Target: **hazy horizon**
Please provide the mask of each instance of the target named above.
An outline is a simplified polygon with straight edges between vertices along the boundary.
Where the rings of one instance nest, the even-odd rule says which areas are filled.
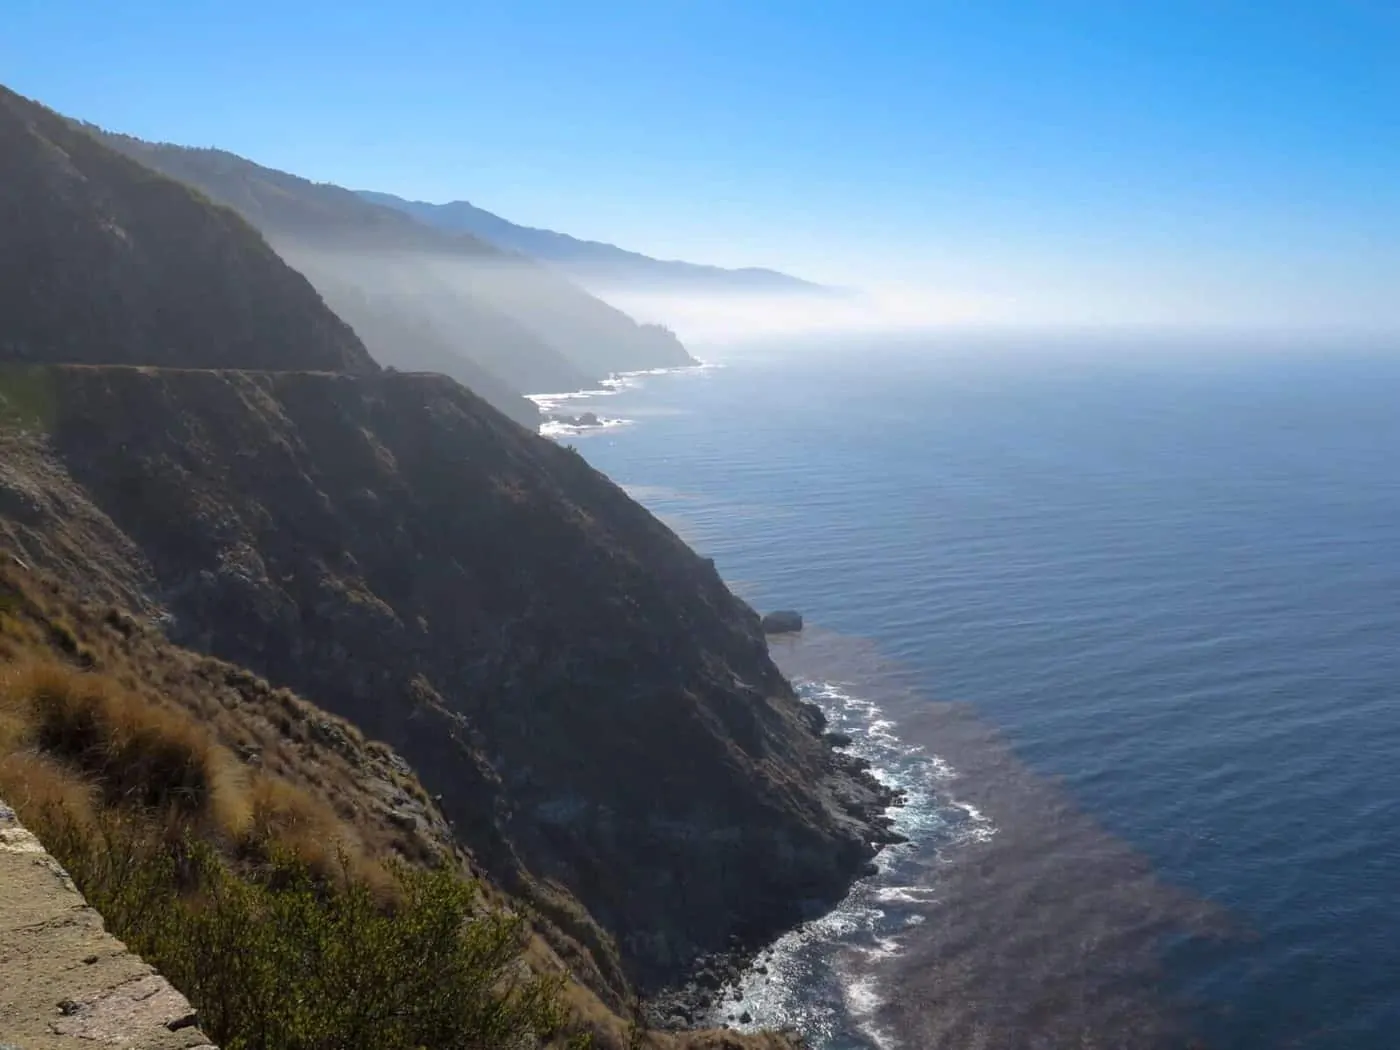
[[[0,55],[10,86],[68,114],[147,139],[217,146],[311,179],[431,201],[467,200],[510,220],[650,255],[724,267],[764,266],[820,283],[863,289],[895,322],[1336,326],[1400,330],[1400,187],[1394,180],[1400,141],[1390,130],[1400,107],[1400,11],[1376,3],[1283,3],[1252,11],[1191,0],[1176,5],[978,4],[805,5],[547,4],[428,6],[370,2],[241,5],[235,18],[209,3],[170,7],[147,0],[102,10],[70,0],[21,0],[9,10]]]

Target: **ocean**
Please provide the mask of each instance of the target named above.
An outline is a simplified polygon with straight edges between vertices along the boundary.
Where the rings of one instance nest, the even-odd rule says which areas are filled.
[[[757,609],[798,608],[811,626],[801,639],[774,642],[777,661],[910,799],[896,819],[909,835],[835,912],[774,944],[714,1017],[740,1027],[794,1025],[820,1049],[1174,1046],[1390,1049],[1400,1041],[1400,356],[1376,345],[1028,334],[1019,336],[833,340],[717,350],[712,367],[622,378],[607,390],[563,401],[608,423],[595,431],[554,430],[703,552]]]

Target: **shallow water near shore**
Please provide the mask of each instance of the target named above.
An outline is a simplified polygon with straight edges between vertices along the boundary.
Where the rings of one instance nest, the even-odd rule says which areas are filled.
[[[826,920],[782,940],[720,1015],[794,1024],[823,1048],[1182,1045],[1190,1037],[1214,1047],[1387,1048],[1400,1020],[1400,646],[1400,412],[1400,361],[1369,348],[1091,345],[967,345],[945,342],[748,350],[703,371],[638,378],[597,404],[572,399],[567,408],[630,421],[614,430],[567,436],[588,458],[674,526],[759,608],[797,607],[823,629],[773,647],[780,663],[886,775],[912,790],[898,818],[912,836]]]
[[[881,855],[879,874],[863,880],[831,915],[779,943],[798,945],[815,963],[774,987],[763,974],[750,974],[745,985],[757,987],[755,1022],[792,1012],[772,1002],[796,1002],[797,1027],[817,1046],[836,1050],[892,1050],[896,1047],[1143,1047],[1180,1045],[1190,1037],[1189,1007],[1164,987],[1164,952],[1170,942],[1209,942],[1244,935],[1221,909],[1159,880],[1146,859],[1096,824],[1056,783],[1027,769],[1001,736],[965,705],[932,701],[916,686],[916,675],[890,661],[870,642],[810,628],[802,637],[774,640],[777,663],[853,737],[853,747],[911,795],[895,819],[911,841]],[[803,1022],[814,998],[809,973],[825,967],[834,1004],[822,1027]]]

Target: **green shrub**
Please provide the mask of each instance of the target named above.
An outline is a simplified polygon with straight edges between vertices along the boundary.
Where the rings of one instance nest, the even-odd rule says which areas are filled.
[[[0,429],[11,428],[46,432],[50,427],[54,416],[54,394],[50,374],[43,367],[0,364]]]
[[[40,834],[112,931],[162,972],[194,1004],[205,1032],[227,1050],[506,1050],[535,1046],[557,1031],[563,1019],[558,997],[560,982],[531,975],[519,958],[527,931],[518,917],[482,908],[476,888],[453,872],[391,868],[400,891],[389,908],[365,885],[349,878],[323,881],[291,853],[273,849],[267,862],[248,874],[234,871],[209,844],[186,838],[170,847],[152,824],[108,811],[91,826],[53,807],[41,819]]]

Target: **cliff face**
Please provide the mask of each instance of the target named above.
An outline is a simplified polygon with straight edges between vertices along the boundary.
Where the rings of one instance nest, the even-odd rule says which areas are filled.
[[[535,406],[518,391],[543,392],[596,388],[599,379],[578,366],[560,350],[504,312],[487,305],[462,282],[452,263],[415,252],[376,253],[340,249],[274,235],[274,243],[285,259],[311,280],[333,308],[351,323],[382,363],[406,371],[438,371],[460,381],[510,415],[520,405]],[[484,386],[478,382],[483,374],[491,378]],[[493,395],[492,391],[506,391],[505,398]]]
[[[804,902],[832,898],[867,857],[881,795],[823,746],[815,713],[801,705],[770,661],[755,615],[728,591],[712,567],[576,455],[514,427],[465,390],[438,376],[366,377],[67,368],[52,370],[52,444],[74,481],[147,558],[174,637],[296,688],[404,753],[482,863],[509,887],[525,873],[566,886],[618,941],[628,974],[645,987],[678,978],[699,953],[775,931],[799,915]]]
[[[377,368],[351,329],[327,309],[309,283],[287,267],[253,228],[229,210],[213,207],[195,193],[107,149],[62,118],[0,87],[0,356],[0,360],[167,364],[274,369],[309,369],[363,373]]]
[[[775,934],[813,903],[837,898],[886,834],[879,813],[890,799],[870,777],[823,744],[819,714],[798,701],[769,658],[756,615],[729,592],[712,567],[577,455],[524,430],[446,376],[379,373],[324,304],[238,219],[168,180],[144,172],[41,109],[5,95],[7,151],[0,156],[8,213],[30,224],[24,240],[0,240],[0,259],[19,282],[21,309],[0,315],[0,341],[48,364],[0,369],[0,543],[26,566],[49,571],[76,593],[120,604],[159,623],[166,639],[250,669],[395,748],[440,802],[413,821],[451,820],[451,834],[513,899],[533,905],[552,944],[611,1009],[679,980],[702,953]],[[129,272],[94,269],[89,253],[116,214],[127,239],[160,247]],[[25,279],[16,245],[44,251],[45,280]],[[189,274],[203,275],[207,309],[188,306]],[[228,358],[263,365],[263,370],[217,369]],[[120,333],[108,343],[96,338],[95,317]]]
[[[316,287],[331,308],[387,363],[402,370],[436,372],[457,380],[515,421],[536,431],[543,419],[538,407],[472,358],[462,355],[463,330],[455,325],[460,319],[439,321],[425,310],[412,307],[411,297],[390,288],[365,289],[355,282],[338,279],[332,271],[323,269],[316,274]],[[477,341],[500,335],[503,346],[510,347],[511,332],[493,333],[489,329],[473,331],[471,338]],[[588,384],[580,377],[579,388]],[[314,268],[303,265],[303,273]]]
[[[393,307],[404,320],[400,338],[368,344],[381,364],[422,369],[412,332],[416,321],[426,317],[454,341],[456,352],[519,391],[534,393],[581,389],[617,371],[688,365],[694,362],[673,334],[656,326],[639,324],[554,271],[467,234],[442,231],[336,186],[313,183],[221,151],[154,144],[124,136],[106,135],[104,141],[150,167],[193,186],[243,215],[319,288],[349,284]]]

